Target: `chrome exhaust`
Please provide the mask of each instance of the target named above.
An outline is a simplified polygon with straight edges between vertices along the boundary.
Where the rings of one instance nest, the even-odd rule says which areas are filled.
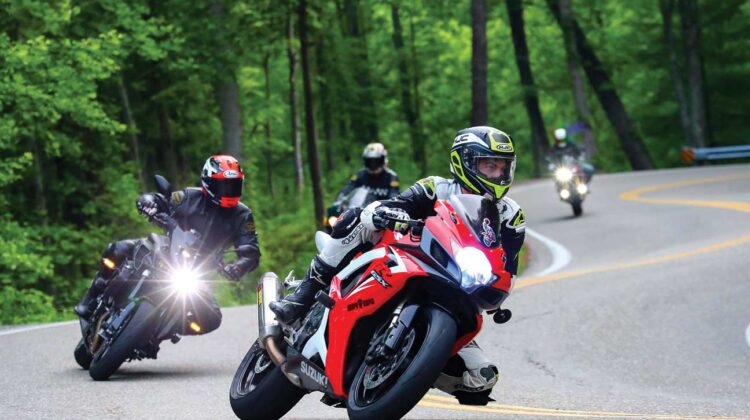
[[[277,275],[272,272],[267,272],[262,275],[259,281],[257,289],[259,337],[259,342],[262,347],[267,350],[265,343],[267,337],[279,337],[283,334],[281,327],[273,312],[269,308],[270,303],[283,299],[283,286]]]

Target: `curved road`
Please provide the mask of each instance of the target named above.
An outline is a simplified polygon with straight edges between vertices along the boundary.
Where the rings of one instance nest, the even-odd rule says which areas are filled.
[[[596,176],[581,218],[572,218],[569,206],[556,200],[551,180],[537,181],[514,187],[512,196],[526,209],[529,225],[536,234],[528,236],[531,247],[530,265],[506,305],[515,312],[510,323],[498,327],[488,319],[478,342],[501,367],[501,381],[492,393],[497,402],[484,407],[458,406],[451,397],[434,390],[407,416],[411,418],[530,418],[559,417],[602,418],[750,418],[750,182],[750,165],[733,165]],[[69,323],[31,330],[0,329],[0,419],[72,418],[234,418],[228,403],[228,389],[233,372],[255,335],[256,308],[250,307],[226,309],[222,328],[206,337],[186,337],[178,344],[164,343],[158,359],[127,364],[109,382],[95,383],[72,359],[72,349],[78,339],[77,325]],[[292,418],[321,418],[346,417],[345,410],[327,407],[318,402],[320,394],[310,394],[289,414]],[[551,248],[540,239],[549,238],[560,246]]]

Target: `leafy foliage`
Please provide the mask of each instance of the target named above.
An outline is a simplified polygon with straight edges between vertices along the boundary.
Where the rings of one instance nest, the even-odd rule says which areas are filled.
[[[218,83],[236,79],[242,122],[243,165],[248,175],[243,201],[254,208],[262,250],[261,267],[240,285],[223,287],[218,293],[222,303],[248,302],[254,294],[254,281],[263,271],[272,270],[283,276],[293,267],[300,277],[315,253],[311,186],[296,192],[293,163],[286,19],[295,20],[296,1],[218,0],[213,2],[88,0],[80,1],[0,0],[0,305],[0,323],[44,321],[68,312],[88,285],[102,250],[109,241],[140,236],[152,229],[136,215],[133,204],[138,194],[153,187],[148,181],[153,173],[165,173],[176,186],[196,186],[200,166],[207,155],[223,152]],[[471,32],[468,0],[399,2],[411,93],[426,143],[426,175],[412,156],[412,145],[401,101],[398,55],[392,39],[391,4],[371,0],[312,2],[310,16],[316,118],[318,122],[325,201],[329,203],[359,165],[362,146],[369,140],[364,122],[375,122],[379,138],[389,149],[391,166],[399,173],[404,187],[425,175],[449,176],[446,153],[455,131],[469,124],[471,108]],[[679,150],[684,142],[662,35],[658,1],[576,0],[573,4],[574,15],[609,72],[613,83],[656,164],[661,167],[681,165]],[[698,2],[708,108],[709,138],[715,146],[748,143],[745,124],[750,106],[747,92],[750,82],[750,3],[745,0]],[[507,13],[501,2],[490,2],[487,28],[490,124],[509,132],[517,142],[519,179],[531,176],[531,133],[514,59]],[[543,0],[524,0],[524,15],[530,59],[548,132],[576,118],[561,31]],[[619,142],[592,91],[587,90],[599,148],[593,163],[602,171],[629,170]]]

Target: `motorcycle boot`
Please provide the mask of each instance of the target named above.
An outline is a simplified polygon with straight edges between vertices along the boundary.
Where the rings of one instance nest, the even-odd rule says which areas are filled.
[[[317,255],[312,261],[310,266],[305,275],[304,279],[292,295],[287,296],[282,300],[277,302],[273,302],[268,306],[274,313],[279,321],[283,323],[288,324],[306,314],[310,308],[315,302],[315,296],[317,292],[328,288],[333,277],[336,273],[336,268],[324,263]]]
[[[94,309],[93,304],[96,298],[104,289],[108,279],[101,276],[101,273],[97,273],[97,275],[89,288],[80,302],[75,306],[74,311],[78,316],[84,319],[88,319],[91,315]]]

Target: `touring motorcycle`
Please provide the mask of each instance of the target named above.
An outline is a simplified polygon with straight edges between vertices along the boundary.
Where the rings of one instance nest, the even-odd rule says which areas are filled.
[[[570,156],[564,156],[561,160],[554,162],[550,162],[549,167],[553,174],[558,195],[561,201],[565,201],[571,205],[574,216],[580,216],[583,211],[582,204],[589,191],[588,185],[589,179],[582,169],[580,162],[576,159]]]
[[[169,338],[175,344],[181,336],[191,332],[199,333],[202,327],[187,305],[192,299],[199,299],[197,292],[208,285],[204,280],[209,274],[206,269],[213,262],[217,268],[223,266],[219,258],[199,255],[200,234],[194,230],[184,231],[169,214],[159,214],[153,217],[165,229],[165,235],[151,234],[136,245],[132,258],[122,263],[95,302],[96,307],[89,319],[80,319],[82,337],[74,351],[74,358],[80,366],[88,370],[94,380],[106,380],[127,360],[139,360],[145,358],[156,358],[160,342]],[[167,198],[171,193],[171,186],[165,178],[155,175],[157,189]],[[109,263],[114,269],[114,264],[110,259]]]
[[[332,406],[347,407],[349,418],[364,419],[400,418],[415,406],[433,384],[448,360],[479,333],[483,323],[482,310],[494,312],[494,321],[501,323],[510,319],[511,311],[499,308],[513,287],[512,275],[504,269],[505,253],[500,244],[500,223],[497,208],[491,201],[475,195],[457,195],[435,203],[435,216],[410,222],[406,233],[387,230],[374,248],[355,257],[333,278],[329,293],[318,292],[315,303],[304,319],[289,325],[280,324],[269,309],[269,304],[282,298],[285,284],[272,272],[263,274],[258,286],[258,312],[259,338],[249,350],[235,373],[230,391],[231,407],[241,419],[276,419],[288,412],[307,392],[323,392],[322,402]],[[321,249],[330,236],[318,231],[315,244]]]

